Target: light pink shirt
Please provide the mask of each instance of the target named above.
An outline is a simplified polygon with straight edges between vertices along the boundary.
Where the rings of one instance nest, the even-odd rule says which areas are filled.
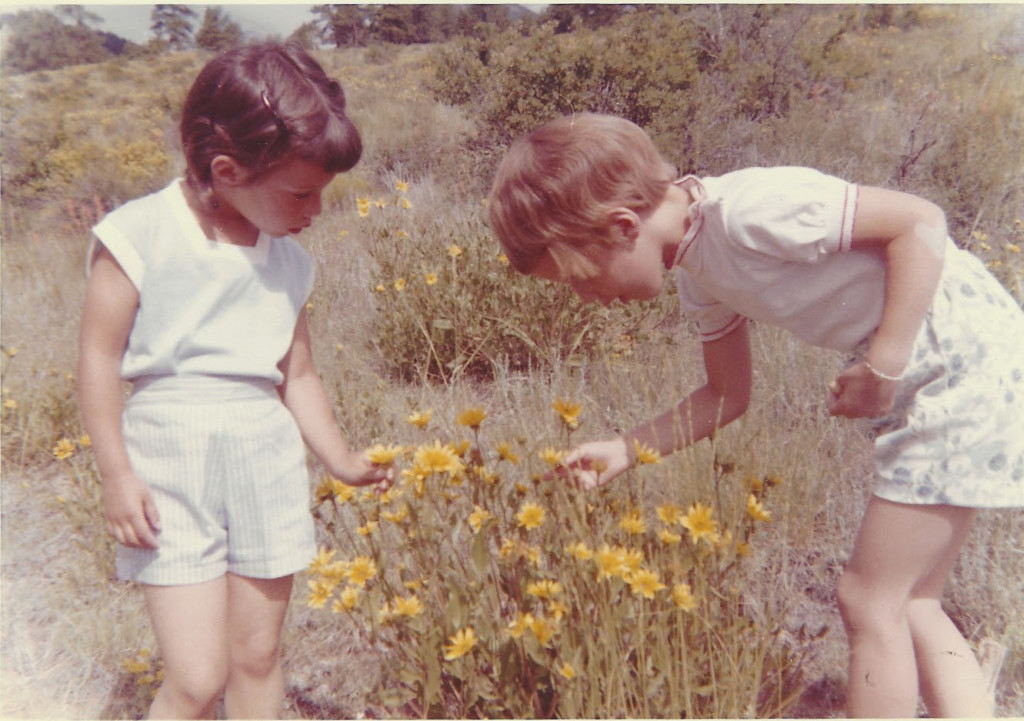
[[[703,342],[721,338],[748,318],[785,328],[814,346],[849,351],[876,329],[882,316],[885,276],[883,257],[878,252],[850,252],[857,197],[857,186],[805,167],[749,168],[702,180],[691,175],[679,181],[699,199],[689,208],[692,222],[676,256],[679,296],[683,311],[696,321]]]

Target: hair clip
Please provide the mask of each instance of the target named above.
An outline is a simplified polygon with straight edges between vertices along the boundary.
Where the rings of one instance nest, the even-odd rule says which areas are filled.
[[[277,127],[279,132],[283,134],[287,132],[287,128],[285,124],[274,109],[269,100],[266,90],[262,90],[260,96],[264,105],[271,114]]]

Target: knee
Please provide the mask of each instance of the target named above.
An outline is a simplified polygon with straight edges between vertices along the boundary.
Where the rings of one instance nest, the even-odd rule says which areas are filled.
[[[160,691],[173,697],[174,707],[180,709],[192,709],[193,713],[185,713],[186,716],[199,717],[207,710],[214,707],[224,690],[227,680],[227,665],[197,662],[185,669],[173,670],[167,668]]]
[[[231,655],[232,669],[251,677],[263,678],[273,673],[279,664],[280,654],[280,639],[277,633],[260,631],[248,634],[243,638],[237,639],[232,648]]]
[[[888,633],[895,627],[905,625],[907,617],[907,599],[901,594],[882,589],[870,579],[847,568],[841,575],[836,586],[836,594],[839,611],[848,633],[852,635],[859,633],[872,632]]]

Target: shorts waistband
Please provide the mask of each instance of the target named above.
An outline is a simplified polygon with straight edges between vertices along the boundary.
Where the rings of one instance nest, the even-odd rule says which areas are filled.
[[[205,375],[169,375],[165,376],[146,376],[132,380],[133,386],[129,403],[135,404],[152,402],[161,403],[175,402],[197,404],[214,404],[238,401],[271,399],[280,401],[275,384],[268,379],[259,378]]]

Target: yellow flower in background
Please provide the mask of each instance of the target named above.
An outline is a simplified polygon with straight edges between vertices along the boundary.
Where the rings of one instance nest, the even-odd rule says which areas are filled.
[[[406,282],[405,278],[398,278],[394,283],[394,289],[399,292],[405,291],[406,286]]]
[[[769,511],[764,508],[762,504],[758,502],[755,495],[752,493],[747,496],[747,514],[753,521],[763,521],[767,522],[771,521],[771,516]]]
[[[377,444],[367,450],[367,457],[371,463],[378,465],[390,465],[405,451],[401,446],[393,445],[384,446],[383,444]]]
[[[357,198],[357,205],[358,213],[359,217],[368,217],[369,215],[370,203],[369,199],[365,198]]]
[[[712,516],[713,510],[699,502],[695,502],[688,510],[686,515],[679,523],[688,530],[691,538],[694,542],[705,539],[712,543],[718,539],[717,522]]]
[[[379,525],[377,521],[367,521],[367,523],[357,528],[357,534],[364,536],[368,536],[378,529]]]
[[[556,624],[550,622],[542,616],[538,616],[533,618],[530,624],[530,628],[534,635],[542,646],[546,646],[548,642],[558,630]]]
[[[377,568],[375,562],[367,556],[359,556],[350,563],[349,568],[348,577],[350,582],[360,587],[364,587],[367,582],[377,575]]]
[[[400,180],[396,181],[396,189],[402,193],[406,193],[409,187],[407,182]]]
[[[415,412],[407,417],[407,421],[413,425],[424,430],[431,420],[432,410],[429,409],[423,412]]]
[[[86,434],[79,438],[78,443],[81,448],[90,448],[92,444],[91,443],[91,439],[90,435]]]
[[[523,505],[516,517],[518,522],[518,526],[530,530],[540,527],[544,523],[545,512],[542,507],[532,502],[528,502]]]
[[[479,428],[483,421],[489,417],[483,407],[470,407],[458,413],[456,417],[456,423],[460,425],[466,426],[474,430]]]
[[[659,531],[659,539],[667,545],[673,545],[681,542],[682,538],[681,534],[675,534],[667,529],[663,529]]]
[[[645,533],[647,529],[647,525],[642,513],[639,509],[632,509],[620,520],[619,525],[620,529],[632,535],[639,535]]]
[[[398,201],[398,205],[403,209],[411,209],[411,203],[407,197],[401,197]]]
[[[308,567],[310,572],[318,574],[323,573],[323,571],[331,565],[336,554],[336,550],[325,547],[320,547],[316,556],[310,562]]]
[[[414,464],[425,473],[434,473],[447,472],[453,474],[457,473],[462,469],[463,465],[454,449],[448,445],[443,445],[436,439],[432,445],[424,444],[417,449],[414,456]]]
[[[553,468],[559,466],[566,455],[566,452],[556,450],[552,447],[548,447],[538,452],[538,455],[545,463]]]
[[[478,505],[474,505],[474,510],[470,515],[468,520],[471,527],[473,528],[474,532],[478,532],[484,523],[491,518],[493,518],[492,514]]]
[[[679,522],[682,517],[682,509],[678,506],[674,504],[668,504],[657,507],[656,512],[659,519],[666,524],[671,525]]]
[[[519,612],[514,620],[510,622],[507,629],[509,634],[512,638],[520,638],[523,634],[531,625],[533,621],[533,614]]]
[[[690,611],[698,605],[696,600],[693,596],[689,584],[685,583],[680,583],[673,586],[671,593],[673,602],[678,608],[686,611]]]
[[[331,596],[337,584],[333,580],[322,578],[316,578],[308,581],[310,591],[308,601],[308,607],[316,609],[323,608],[326,602]]]
[[[478,643],[472,626],[458,631],[455,635],[449,638],[449,644],[444,646],[444,656],[445,660],[454,660],[468,653]]]
[[[16,410],[18,406],[18,400],[11,398],[9,398],[4,401],[4,407],[9,410]]]
[[[621,549],[611,547],[607,544],[603,544],[595,553],[594,558],[598,568],[598,580],[620,576],[627,570],[624,564],[624,558]]]
[[[359,588],[352,586],[348,586],[340,593],[333,609],[336,612],[343,610],[349,610],[353,609],[358,601],[359,595]]]
[[[503,253],[498,256],[498,261],[504,265],[509,265],[510,263],[508,256]]]
[[[461,248],[456,244],[450,244],[448,251],[448,255],[454,259],[461,255],[463,252]]]
[[[660,582],[660,577],[657,572],[641,568],[626,575],[625,579],[635,594],[642,595],[648,599],[653,599],[656,591],[662,590],[667,587]]]
[[[542,599],[551,599],[563,592],[563,586],[559,582],[548,579],[539,581],[528,584],[526,590],[526,594]]]
[[[514,540],[510,538],[503,539],[503,541],[499,550],[499,557],[505,559],[511,557],[515,551],[515,544]]]
[[[383,284],[379,284],[375,287],[375,291],[381,293],[386,292],[386,288]]]
[[[54,447],[52,451],[53,455],[59,460],[65,460],[73,455],[76,449],[75,445],[68,438],[62,438]]]
[[[520,459],[512,450],[511,446],[508,442],[502,441],[496,447],[496,451],[501,458],[513,464],[518,464]]]
[[[566,662],[558,669],[558,673],[568,680],[571,680],[575,677],[576,673],[572,665]]]
[[[438,276],[433,272],[428,272],[425,276],[425,281],[428,286],[434,286],[438,281]]]
[[[420,600],[414,595],[404,598],[400,597],[395,599],[394,612],[398,616],[414,617],[420,615],[423,610],[423,606]]]
[[[636,454],[636,459],[639,464],[655,464],[660,462],[661,458],[659,453],[653,449],[647,446],[642,444],[638,441],[634,440],[634,447]]]
[[[559,415],[566,426],[573,429],[577,428],[578,424],[578,418],[582,408],[582,404],[577,404],[559,397],[551,406]]]
[[[589,560],[593,557],[593,553],[589,547],[583,542],[577,542],[577,543],[566,548],[566,554],[580,561],[585,561]]]

